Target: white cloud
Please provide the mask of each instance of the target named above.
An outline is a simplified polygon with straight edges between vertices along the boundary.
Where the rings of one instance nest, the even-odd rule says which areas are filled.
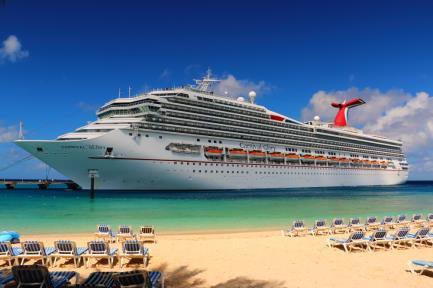
[[[372,89],[368,88],[361,90],[355,88],[351,88],[346,90],[329,92],[321,91],[316,92],[312,97],[307,107],[303,109],[302,114],[303,120],[309,120],[316,115],[320,115],[323,121],[332,121],[336,113],[336,109],[330,106],[331,101],[340,102],[346,99],[357,98],[361,98],[367,102],[365,105],[351,110],[349,118],[350,124],[359,128],[368,133],[385,136],[394,139],[401,139],[404,144],[404,149],[407,153],[414,172],[420,172],[433,171],[433,136],[433,97],[425,92],[420,92],[415,95],[399,90],[391,90],[384,92],[377,89]]]
[[[18,131],[16,127],[14,126],[10,126],[4,127],[0,126],[0,143],[7,142],[9,142],[17,139],[18,137]]]
[[[25,58],[29,56],[29,52],[25,50],[22,50],[22,45],[18,39],[15,35],[10,35],[7,39],[3,41],[3,44],[0,49],[0,61],[5,61],[16,62],[17,60]]]
[[[271,89],[269,85],[263,81],[255,82],[247,80],[240,80],[236,79],[234,75],[228,75],[220,81],[215,88],[215,93],[220,94],[218,95],[223,95],[227,92],[229,96],[237,97],[239,96],[248,97],[248,92],[254,90],[258,96],[262,95],[270,91]]]
[[[167,80],[169,79],[171,75],[171,71],[167,68],[165,68],[162,72],[159,77],[160,80]]]

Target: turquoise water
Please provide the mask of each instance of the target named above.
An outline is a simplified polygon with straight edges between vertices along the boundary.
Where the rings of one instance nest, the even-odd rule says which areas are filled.
[[[159,232],[228,230],[277,229],[285,227],[295,219],[303,219],[310,224],[317,218],[330,219],[337,216],[348,218],[354,216],[365,217],[371,215],[381,216],[403,213],[410,215],[416,211],[425,214],[433,212],[433,182],[409,182],[403,185],[387,187],[340,188],[269,190],[254,191],[196,192],[111,192],[97,191],[95,200],[89,200],[88,191],[69,191],[57,189],[43,191],[35,189],[0,190],[0,230],[14,230],[24,233],[34,233],[93,232],[97,223],[107,223],[115,227],[120,224],[127,224],[137,227],[143,224],[154,224]]]

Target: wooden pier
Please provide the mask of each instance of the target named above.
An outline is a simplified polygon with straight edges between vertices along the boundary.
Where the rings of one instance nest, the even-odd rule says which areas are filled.
[[[50,185],[55,184],[65,185],[68,189],[77,190],[81,189],[81,187],[76,183],[71,180],[53,179],[0,179],[0,185],[4,185],[6,189],[14,189],[22,185],[33,185],[38,187],[38,188],[43,190],[48,188]]]

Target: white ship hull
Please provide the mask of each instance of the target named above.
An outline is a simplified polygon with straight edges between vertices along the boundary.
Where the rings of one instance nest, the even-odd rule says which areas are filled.
[[[203,151],[199,154],[176,153],[165,148],[171,143],[179,143],[201,145],[215,145],[231,148],[246,145],[240,141],[223,139],[222,144],[213,144],[217,139],[201,137],[199,143],[196,136],[151,132],[140,132],[140,137],[136,132],[131,136],[129,130],[116,129],[99,137],[84,140],[68,141],[16,141],[17,144],[35,156],[78,184],[84,189],[90,189],[89,170],[97,170],[98,174],[95,184],[95,189],[112,190],[210,190],[233,189],[276,189],[308,187],[357,186],[380,185],[394,185],[404,183],[408,177],[408,171],[398,168],[394,169],[388,168],[384,169],[322,166],[294,164],[253,164],[240,161],[226,162],[211,161],[205,157]],[[104,156],[107,147],[113,147],[112,156]],[[284,147],[275,147],[276,151]]]

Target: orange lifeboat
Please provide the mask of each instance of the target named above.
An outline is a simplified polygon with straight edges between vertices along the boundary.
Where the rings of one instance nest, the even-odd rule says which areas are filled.
[[[317,156],[316,155],[315,160],[321,162],[327,161],[327,158],[323,156]]]
[[[328,160],[331,162],[337,162],[340,160],[336,157],[328,157]]]
[[[266,154],[266,153],[260,150],[252,150],[248,152],[250,160],[251,159],[258,159],[265,158]]]
[[[316,157],[308,154],[300,156],[302,157],[302,161],[305,162],[314,162],[315,158]]]
[[[231,148],[233,149],[229,149],[228,153],[230,157],[235,158],[245,158],[247,157],[247,153],[244,149],[238,148]]]
[[[286,161],[298,162],[300,157],[300,156],[294,153],[288,153],[290,154],[285,154]]]
[[[205,155],[208,156],[218,157],[223,155],[223,148],[217,147],[211,146],[213,147],[205,147]]]
[[[284,154],[280,152],[272,152],[268,153],[270,159],[273,160],[283,160],[284,158]]]
[[[337,159],[340,161],[338,162],[345,163],[349,163],[350,161],[350,160],[344,157]]]

